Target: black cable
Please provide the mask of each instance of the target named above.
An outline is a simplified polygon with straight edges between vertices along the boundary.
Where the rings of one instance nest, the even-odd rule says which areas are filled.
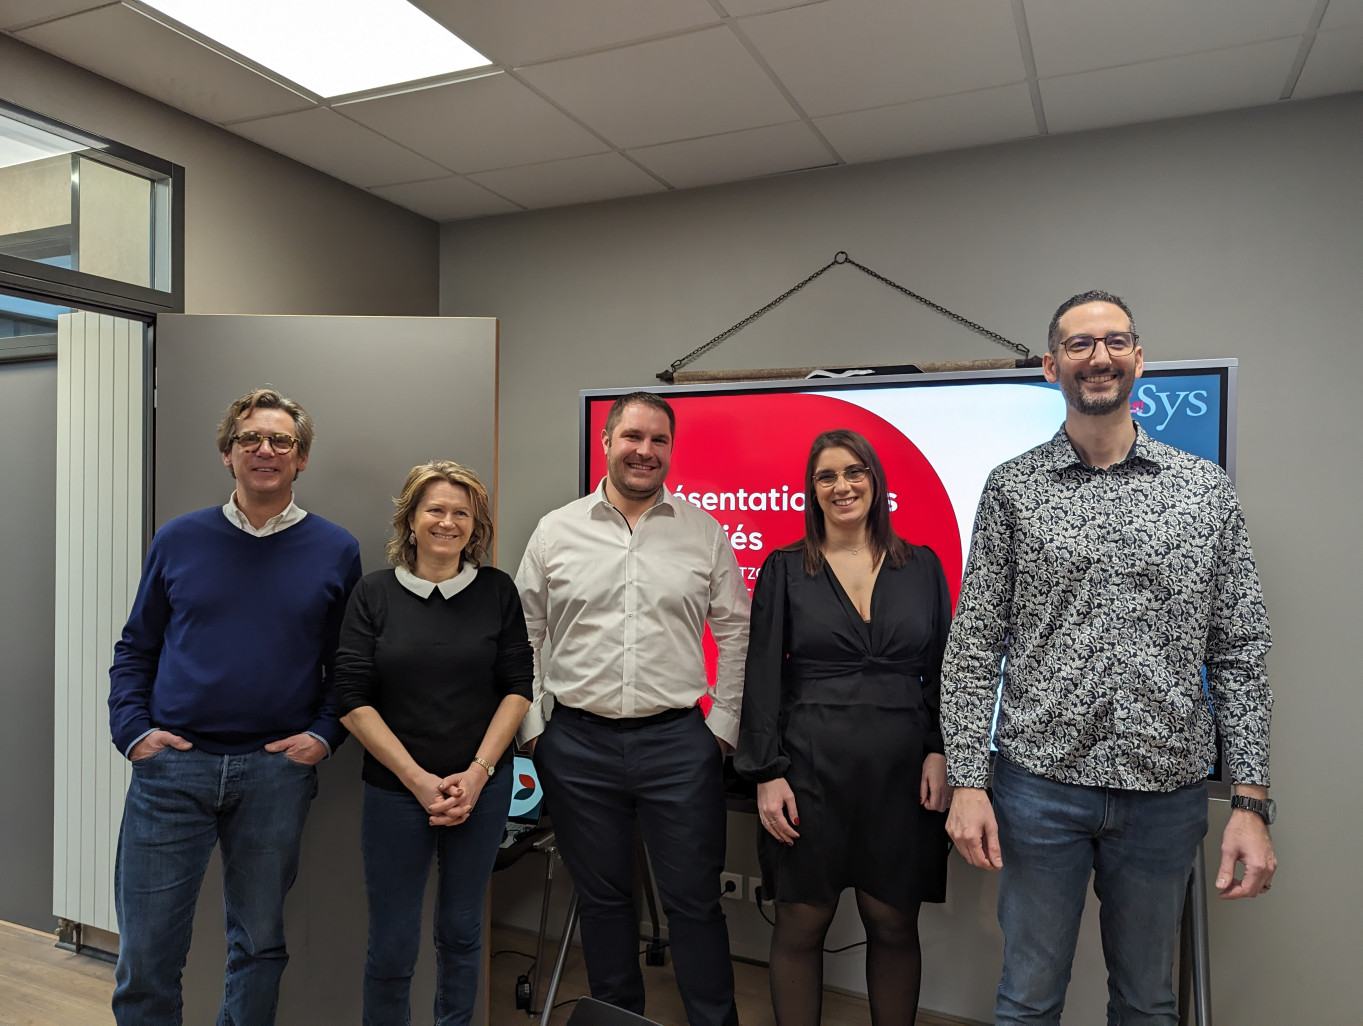
[[[536,961],[536,956],[529,953],[520,951],[515,949],[502,949],[493,952],[489,958],[495,958],[501,955],[508,954],[513,954],[528,958],[532,964]]]
[[[549,1011],[551,1012],[560,1008],[577,1002],[580,998],[573,998],[554,1004]]]
[[[762,887],[758,886],[755,891],[755,898],[759,913],[768,924],[775,927],[774,921],[766,915],[763,905],[764,896]],[[834,949],[822,948],[824,954],[832,954],[844,952],[864,945],[868,942],[865,940]]]

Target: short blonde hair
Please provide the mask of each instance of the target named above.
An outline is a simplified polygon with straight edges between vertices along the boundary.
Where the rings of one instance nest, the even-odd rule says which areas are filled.
[[[239,422],[256,409],[279,409],[289,414],[294,422],[299,458],[308,455],[314,436],[314,426],[311,417],[299,403],[285,396],[269,386],[255,389],[244,394],[230,404],[218,429],[217,442],[220,452],[225,454],[231,451],[233,437],[236,433]]]
[[[394,534],[385,548],[389,564],[414,571],[416,563],[416,547],[412,537],[410,522],[429,485],[441,481],[465,488],[469,494],[474,516],[474,527],[463,555],[476,567],[484,564],[493,545],[494,530],[488,493],[475,472],[453,461],[435,460],[412,467],[400,493],[394,500],[395,510],[392,520]]]

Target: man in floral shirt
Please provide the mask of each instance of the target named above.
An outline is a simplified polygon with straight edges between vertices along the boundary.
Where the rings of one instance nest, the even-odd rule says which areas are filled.
[[[942,720],[954,797],[947,831],[971,865],[1001,871],[998,913],[1006,946],[995,1023],[1059,1023],[1090,875],[1102,906],[1101,927],[1109,974],[1109,1023],[1176,1024],[1172,969],[1184,897],[1196,851],[1207,829],[1206,779],[1219,731],[1235,792],[1215,885],[1223,898],[1253,897],[1268,891],[1276,866],[1268,831],[1274,808],[1267,795],[1271,698],[1264,665],[1271,636],[1241,508],[1228,478],[1215,464],[1151,439],[1132,418],[1128,400],[1144,361],[1129,308],[1118,296],[1090,291],[1067,300],[1053,318],[1042,370],[1066,397],[1067,421],[1052,440],[994,469],[981,497],[968,564],[943,669]],[[990,736],[1003,662],[991,806],[988,784]]]

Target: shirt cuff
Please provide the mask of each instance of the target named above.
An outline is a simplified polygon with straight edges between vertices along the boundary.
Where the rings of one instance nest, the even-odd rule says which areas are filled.
[[[129,744],[124,752],[125,757],[131,761],[131,753],[138,743],[159,728],[152,727],[137,737]]]
[[[552,697],[541,691],[540,696],[533,700],[516,733],[516,740],[519,745],[524,746],[544,732],[547,723],[549,712],[552,712]],[[546,713],[546,704],[548,709]]]
[[[332,749],[330,745],[323,736],[316,732],[310,730],[305,733],[321,742],[326,750],[326,754],[325,758],[330,758],[332,754]]]
[[[736,749],[739,735],[739,723],[737,718],[730,713],[713,704],[706,719],[706,724],[715,736],[724,741]]]

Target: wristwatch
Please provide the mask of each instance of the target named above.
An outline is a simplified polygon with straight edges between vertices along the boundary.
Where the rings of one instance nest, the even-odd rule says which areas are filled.
[[[494,765],[478,756],[474,755],[473,762],[479,765],[485,769],[489,778],[493,777],[497,769]]]
[[[1271,825],[1276,820],[1276,802],[1272,799],[1258,799],[1243,795],[1235,794],[1231,800],[1231,809],[1243,809],[1260,816],[1266,825]]]

